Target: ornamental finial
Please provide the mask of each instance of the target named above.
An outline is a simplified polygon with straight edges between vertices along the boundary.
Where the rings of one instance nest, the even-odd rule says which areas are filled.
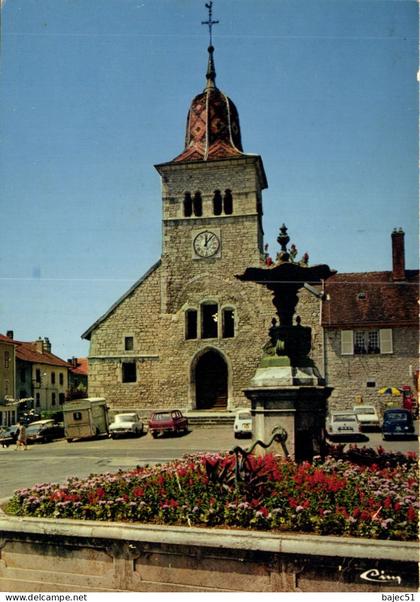
[[[203,25],[208,25],[209,31],[209,46],[211,47],[213,46],[212,41],[212,26],[219,23],[219,21],[214,21],[212,18],[212,7],[213,3],[211,0],[210,2],[205,4],[205,6],[208,10],[209,13],[209,17],[207,21],[204,21],[200,23]]]
[[[220,23],[212,19],[212,8],[213,2],[211,1],[205,4],[206,8],[207,8],[209,13],[209,17],[207,21],[202,22],[203,25],[208,25],[209,31],[209,45],[208,49],[209,55],[207,71],[206,75],[207,81],[207,89],[216,87],[215,84],[216,74],[213,56],[214,48],[212,44],[212,29],[213,25]]]

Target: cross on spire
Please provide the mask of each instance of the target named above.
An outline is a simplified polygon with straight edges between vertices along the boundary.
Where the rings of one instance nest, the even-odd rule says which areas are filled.
[[[205,6],[208,10],[209,14],[209,17],[207,21],[204,21],[200,23],[203,25],[208,25],[209,30],[210,46],[211,48],[212,46],[212,31],[213,25],[217,24],[220,22],[212,19],[212,7],[213,3],[212,0],[210,2],[205,4]]]

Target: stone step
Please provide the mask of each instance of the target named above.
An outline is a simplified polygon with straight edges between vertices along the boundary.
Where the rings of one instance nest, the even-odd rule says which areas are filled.
[[[233,426],[235,414],[230,412],[213,412],[203,411],[201,412],[186,412],[185,415],[188,419],[189,425],[198,427],[201,426],[215,426],[228,425]]]

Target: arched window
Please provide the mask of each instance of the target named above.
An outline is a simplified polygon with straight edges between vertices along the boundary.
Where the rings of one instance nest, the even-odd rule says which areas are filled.
[[[222,312],[222,338],[231,338],[235,336],[235,313],[233,308],[224,308]]]
[[[184,197],[184,201],[183,205],[184,209],[184,217],[190,217],[192,214],[192,200],[190,192],[186,192]]]
[[[213,211],[214,215],[218,216],[222,214],[222,208],[223,202],[221,193],[218,189],[214,192],[213,203]]]
[[[185,337],[187,340],[196,339],[197,337],[197,310],[193,309],[188,309],[185,313]]]
[[[231,190],[227,189],[225,193],[223,201],[223,205],[224,213],[227,215],[231,215],[233,212],[233,200]]]
[[[196,217],[201,217],[202,215],[202,201],[201,194],[198,190],[194,195],[193,204],[193,212]]]

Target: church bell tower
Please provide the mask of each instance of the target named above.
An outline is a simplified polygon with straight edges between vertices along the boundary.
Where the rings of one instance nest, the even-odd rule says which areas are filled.
[[[209,19],[210,41],[205,89],[193,99],[187,117],[185,144],[184,150],[170,162],[156,165],[162,181],[163,228],[162,271],[162,313],[176,313],[184,300],[180,294],[185,285],[204,273],[216,279],[231,279],[249,265],[260,265],[263,255],[262,205],[261,191],[268,186],[261,156],[245,153],[242,147],[239,116],[234,103],[217,86],[211,31],[212,25],[217,22],[211,19],[211,2],[207,6],[209,10]]]

